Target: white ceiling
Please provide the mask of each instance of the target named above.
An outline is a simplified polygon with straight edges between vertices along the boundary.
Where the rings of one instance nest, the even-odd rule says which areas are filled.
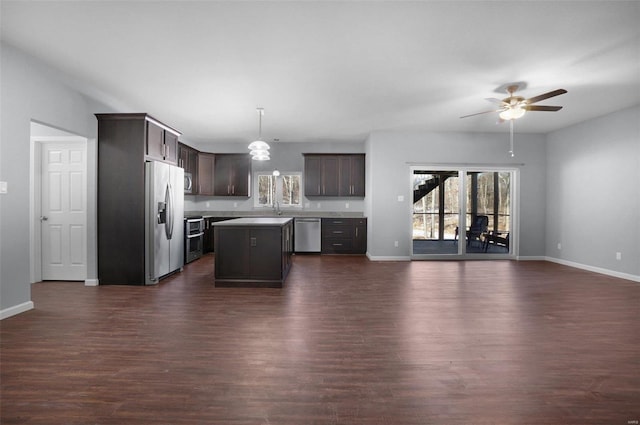
[[[640,2],[636,1],[370,1],[228,1],[3,1],[1,5],[2,39],[71,75],[77,88],[117,108],[121,112],[147,112],[183,132],[185,138],[196,143],[253,140],[259,131],[256,107],[264,107],[263,132],[264,140],[301,141],[363,141],[372,130],[507,132],[507,125],[496,126],[494,113],[459,120],[460,116],[493,108],[484,98],[505,97],[494,90],[508,82],[525,81],[528,87],[520,93],[526,98],[562,87],[569,93],[539,103],[565,106],[560,112],[530,112],[516,123],[516,132],[545,133],[640,103]]]

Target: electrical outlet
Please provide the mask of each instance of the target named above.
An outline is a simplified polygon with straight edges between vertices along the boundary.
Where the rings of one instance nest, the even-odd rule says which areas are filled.
[[[321,203],[317,203],[316,206],[316,208],[320,209],[321,207]]]
[[[622,255],[621,252],[616,252],[616,260],[620,260],[622,259]]]
[[[348,209],[349,209],[349,203],[347,203],[349,202],[345,203],[345,208]]]
[[[234,208],[237,208],[238,204],[239,203],[235,202],[233,204]]]
[[[397,247],[399,246],[399,242],[398,241],[394,241],[394,246]]]
[[[404,202],[404,196],[402,195],[398,195],[397,197],[397,201],[400,202]]]
[[[210,207],[210,202],[206,202],[205,204],[207,209],[208,208]]]
[[[562,247],[561,243],[558,243],[557,245],[557,249],[560,250],[562,249]]]
[[[0,194],[7,194],[8,192],[8,182],[2,181],[0,181]]]

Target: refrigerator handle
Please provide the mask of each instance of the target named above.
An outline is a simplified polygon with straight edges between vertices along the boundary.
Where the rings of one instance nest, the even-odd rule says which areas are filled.
[[[165,228],[165,233],[168,240],[172,239],[174,220],[174,208],[172,188],[169,182],[166,187],[165,200],[167,206]]]

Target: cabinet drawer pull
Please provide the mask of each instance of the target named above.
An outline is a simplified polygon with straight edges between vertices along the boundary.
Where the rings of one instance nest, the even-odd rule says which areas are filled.
[[[331,233],[336,234],[341,234],[344,232],[342,231],[334,231]]]
[[[343,244],[341,243],[333,243],[332,246],[343,246]]]

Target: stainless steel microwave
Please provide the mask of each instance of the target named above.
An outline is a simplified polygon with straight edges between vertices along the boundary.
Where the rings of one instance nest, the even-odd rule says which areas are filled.
[[[190,173],[185,172],[184,175],[184,193],[187,194],[191,194],[193,190],[193,183],[192,174]]]

